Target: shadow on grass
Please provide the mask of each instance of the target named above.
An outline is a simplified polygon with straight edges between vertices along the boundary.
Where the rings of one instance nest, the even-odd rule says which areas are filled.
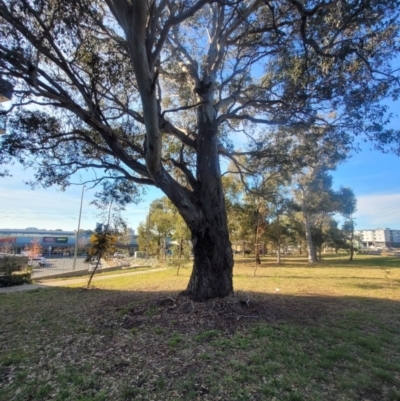
[[[234,327],[253,321],[263,321],[271,323],[282,321],[304,324],[308,322],[315,323],[321,319],[330,318],[336,315],[342,315],[346,308],[354,309],[367,303],[372,306],[371,311],[380,311],[378,315],[384,317],[387,311],[400,310],[400,303],[396,301],[366,297],[326,296],[320,294],[299,296],[246,291],[239,291],[232,297],[211,300],[202,303],[194,302],[174,291],[137,291],[107,290],[94,287],[90,289],[76,288],[53,287],[6,295],[0,295],[2,306],[10,312],[10,317],[18,313],[19,331],[31,326],[32,313],[37,313],[41,316],[47,316],[48,321],[58,317],[62,320],[62,313],[81,315],[83,309],[87,311],[89,316],[92,311],[96,317],[103,316],[105,322],[114,319],[114,312],[130,314],[137,317],[137,323],[141,325],[145,323],[152,324],[157,320],[170,326],[172,321],[174,326],[180,327],[172,317],[185,317],[184,321],[194,319],[190,324],[189,332],[198,325],[204,325],[210,328],[221,328],[225,325]],[[363,284],[354,284],[358,287],[368,289],[385,288],[389,285]],[[207,311],[208,316],[206,320],[201,321],[200,314]],[[146,310],[155,308],[157,312],[148,314]],[[6,319],[4,312],[0,320]],[[395,320],[400,320],[400,312]],[[397,280],[396,285],[400,284]]]

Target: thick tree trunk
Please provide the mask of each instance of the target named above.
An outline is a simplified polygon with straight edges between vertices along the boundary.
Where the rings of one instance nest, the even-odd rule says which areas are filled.
[[[215,119],[215,111],[210,93],[205,93],[202,97],[204,105],[198,108],[199,137],[197,143],[197,182],[194,189],[194,199],[197,219],[187,222],[192,234],[192,238],[194,258],[194,264],[192,274],[187,289],[185,293],[193,300],[199,301],[231,295],[233,291],[232,273],[233,269],[233,255],[232,248],[229,238],[226,210],[219,163],[217,134],[218,136],[218,129]]]
[[[277,264],[280,264],[281,262],[281,253],[280,246],[278,243],[277,252],[277,261],[276,259]]]
[[[227,296],[233,293],[232,273],[233,265],[233,257],[231,245],[229,239],[227,227],[222,225],[213,224],[213,220],[206,220],[197,232],[192,231],[192,236],[194,259],[193,271],[185,294],[195,301],[203,301],[214,298]]]
[[[310,225],[309,224],[308,217],[305,216],[305,226],[306,240],[308,256],[308,261],[311,265],[312,264],[317,262],[315,249],[312,241]]]

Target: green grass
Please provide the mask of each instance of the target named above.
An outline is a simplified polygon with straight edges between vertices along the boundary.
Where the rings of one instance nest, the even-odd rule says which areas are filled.
[[[214,323],[206,319],[199,304],[190,303],[181,315],[155,302],[166,296],[176,299],[178,294],[187,284],[190,272],[184,269],[179,277],[171,270],[94,281],[95,290],[84,291],[76,284],[63,287],[0,296],[0,399],[10,401],[41,400],[117,400],[266,400],[285,401],[316,400],[367,400],[400,401],[400,282],[396,279],[388,280],[381,268],[392,270],[394,277],[400,273],[400,258],[358,256],[354,264],[349,264],[343,256],[332,256],[310,268],[304,259],[294,257],[285,259],[283,265],[277,266],[272,258],[265,258],[255,277],[253,261],[238,257],[234,273],[235,289],[250,294],[250,305],[255,305],[265,317],[260,320],[232,315],[228,307],[225,312],[228,320],[224,324],[217,318]],[[210,317],[218,312],[218,301],[209,301]],[[255,313],[243,311],[244,316]]]

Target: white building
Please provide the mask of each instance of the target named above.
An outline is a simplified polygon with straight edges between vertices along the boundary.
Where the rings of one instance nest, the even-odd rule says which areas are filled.
[[[363,246],[368,247],[400,247],[400,230],[393,230],[389,228],[378,228],[376,229],[360,230],[356,230],[355,234],[360,240]]]

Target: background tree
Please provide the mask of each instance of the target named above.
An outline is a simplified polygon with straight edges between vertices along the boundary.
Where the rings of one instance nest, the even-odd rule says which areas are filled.
[[[15,253],[14,252],[14,241],[12,240],[7,241],[2,240],[0,243],[0,253],[11,254]]]
[[[117,242],[116,247],[122,247],[123,252],[127,252],[127,251],[132,240],[132,233],[130,228],[126,227],[124,227],[119,233],[117,238]]]
[[[30,258],[31,262],[33,258],[39,257],[42,253],[42,248],[38,239],[35,239],[31,241],[31,242],[27,247],[26,252],[27,250],[27,254],[26,255]]]
[[[276,250],[277,258],[276,260],[277,264],[281,264],[281,257],[282,251],[287,253],[289,245],[293,245],[295,242],[294,231],[291,226],[290,221],[286,213],[287,206],[286,202],[269,209],[270,210],[269,217],[264,236],[266,241]]]
[[[186,264],[190,259],[192,251],[192,244],[190,240],[191,236],[190,231],[182,217],[179,214],[177,209],[171,205],[173,219],[172,238],[175,242],[178,242],[178,250],[172,253],[179,259],[184,259]],[[179,275],[179,268],[178,273]]]
[[[332,216],[326,216],[323,226],[321,246],[323,245],[327,248],[334,249],[336,254],[340,249],[346,249],[346,240],[342,230],[339,228],[338,223]]]
[[[174,218],[173,213],[171,209],[171,205],[166,197],[162,197],[164,198],[157,199],[152,202],[150,206],[150,215],[148,220],[150,224],[148,228],[158,243],[158,252],[160,257],[165,259],[166,253],[166,243],[167,237],[171,237],[174,225]]]
[[[140,251],[146,251],[150,255],[158,255],[160,250],[160,240],[156,233],[152,232],[146,223],[141,222],[138,227],[138,236],[137,240]]]
[[[302,211],[302,215],[304,223],[306,240],[309,257],[309,263],[315,263],[317,260],[316,247],[318,248],[320,258],[322,245],[325,240],[323,233],[323,227],[329,227],[330,217],[335,213],[339,213],[345,216],[349,215],[355,211],[356,200],[353,192],[348,188],[341,188],[336,192],[332,187],[332,176],[328,174],[327,168],[320,166],[313,166],[308,169],[306,173],[299,177],[296,195]]]
[[[355,223],[353,218],[352,215],[349,215],[347,220],[344,222],[342,227],[342,231],[346,239],[349,250],[349,260],[352,261],[354,256],[354,252],[355,232],[354,234],[355,228]]]
[[[233,163],[230,164],[226,173],[222,176],[222,181],[225,199],[225,203],[227,214],[227,221],[230,240],[239,244],[243,237],[243,227],[242,216],[244,212],[243,207],[243,196],[245,195],[244,188],[239,177],[238,172]]]
[[[85,247],[89,244],[90,240],[88,238],[84,237],[79,237],[78,240],[78,252],[80,248],[82,253],[86,252],[85,251]]]
[[[117,241],[117,237],[116,233],[109,230],[103,229],[105,230],[100,230],[91,236],[90,239],[91,248],[90,249],[90,254],[94,256],[98,256],[101,252],[101,257],[109,258],[115,251]]]
[[[183,248],[183,241],[188,241],[190,238],[190,231],[174,205],[165,197],[154,200],[151,204],[149,214],[146,218],[146,222],[140,223],[138,231],[139,236],[138,240],[140,248],[144,250],[148,246],[153,253],[159,253],[160,257],[165,258],[166,256],[166,243],[167,238],[172,239],[180,243]]]
[[[82,169],[100,170],[92,181],[104,183],[122,203],[134,200],[141,194],[136,185],[152,185],[161,189],[177,208],[191,231],[194,257],[194,266],[186,293],[193,299],[202,300],[231,294],[233,260],[229,238],[219,162],[221,156],[232,160],[245,154],[260,158],[272,158],[276,153],[273,144],[260,139],[265,127],[317,127],[321,136],[335,138],[338,144],[362,133],[382,147],[399,149],[397,131],[383,129],[386,122],[385,106],[378,104],[381,98],[398,95],[398,78],[390,64],[398,55],[398,0],[345,0],[303,2],[296,0],[246,0],[231,2],[216,0],[170,1],[136,0],[107,0],[103,2],[55,0],[0,0],[2,38],[0,44],[0,73],[14,84],[13,106],[5,112],[11,115],[9,136],[3,138],[0,151],[0,164],[7,165],[12,158],[36,169],[36,180],[45,185],[68,186],[72,175]],[[242,132],[251,139],[245,151],[235,151],[230,137]]]
[[[115,252],[115,248],[118,236],[126,230],[126,224],[122,217],[121,213],[124,209],[113,203],[109,198],[113,196],[109,194],[104,194],[104,196],[98,196],[97,200],[93,202],[97,207],[102,209],[101,215],[104,222],[103,224],[99,225],[90,239],[91,245],[90,254],[96,257],[95,266],[89,279],[86,288],[89,288],[94,275],[98,268],[102,258],[106,258]]]

